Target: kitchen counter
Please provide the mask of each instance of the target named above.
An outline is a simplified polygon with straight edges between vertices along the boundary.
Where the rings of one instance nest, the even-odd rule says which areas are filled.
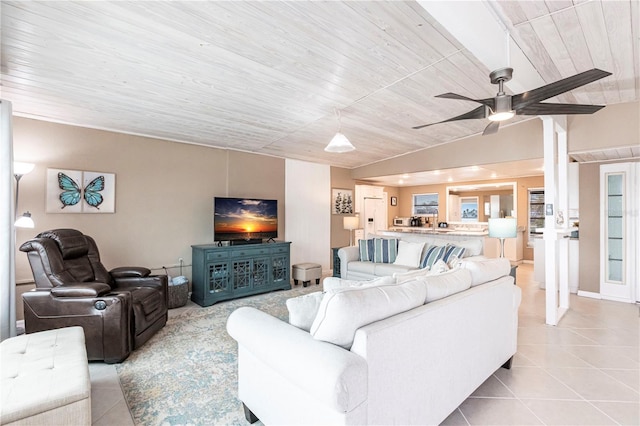
[[[435,228],[423,226],[421,227],[413,227],[398,226],[394,227],[390,227],[388,231],[397,232],[403,232],[423,234],[448,235],[469,236],[487,236],[489,231],[483,230],[462,229],[458,228]]]

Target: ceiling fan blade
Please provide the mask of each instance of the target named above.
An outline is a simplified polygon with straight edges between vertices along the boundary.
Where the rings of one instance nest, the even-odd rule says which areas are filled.
[[[461,120],[472,119],[478,119],[486,117],[486,108],[483,104],[475,109],[466,113],[460,115],[443,121],[413,127],[413,129],[419,129],[433,125],[448,122]]]
[[[516,110],[523,108],[531,104],[545,100],[574,89],[611,75],[609,72],[594,68],[589,70],[544,86],[516,95],[512,96],[512,108]]]
[[[497,133],[500,125],[500,121],[493,121],[489,123],[489,124],[484,130],[482,136],[483,134],[483,136]]]
[[[547,115],[570,114],[592,114],[605,107],[604,106],[598,105],[567,104],[566,104],[535,103],[516,110],[516,115]]]
[[[459,100],[463,100],[480,103],[489,106],[490,108],[495,109],[494,106],[495,102],[493,98],[485,99],[474,99],[461,95],[449,92],[440,95],[436,95],[435,97],[442,98]]]

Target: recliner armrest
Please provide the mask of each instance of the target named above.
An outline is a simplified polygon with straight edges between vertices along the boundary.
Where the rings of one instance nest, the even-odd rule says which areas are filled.
[[[116,279],[120,278],[133,277],[145,277],[149,276],[151,272],[150,269],[143,267],[120,267],[112,269],[109,273],[113,276],[112,277]]]
[[[69,284],[56,287],[50,289],[51,294],[56,297],[95,297],[103,295],[111,291],[111,288],[108,284],[96,282],[89,282],[85,283]]]

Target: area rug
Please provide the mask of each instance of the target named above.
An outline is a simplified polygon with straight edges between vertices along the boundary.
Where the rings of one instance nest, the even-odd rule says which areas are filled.
[[[241,403],[237,397],[237,343],[226,333],[226,322],[229,315],[236,309],[243,306],[252,306],[286,321],[288,317],[286,299],[307,293],[321,290],[320,286],[311,285],[307,288],[300,286],[287,291],[280,291],[219,303],[207,308],[193,308],[169,319],[167,325],[142,347],[134,352],[122,363],[116,366],[124,396],[136,425],[247,425]]]

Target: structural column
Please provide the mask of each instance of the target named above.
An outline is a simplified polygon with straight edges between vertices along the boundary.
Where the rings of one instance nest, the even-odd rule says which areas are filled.
[[[545,275],[546,297],[546,325],[556,325],[569,308],[568,245],[568,237],[570,233],[568,225],[568,165],[566,117],[546,117],[541,117],[543,121],[544,153],[545,222],[543,237],[545,245]]]

